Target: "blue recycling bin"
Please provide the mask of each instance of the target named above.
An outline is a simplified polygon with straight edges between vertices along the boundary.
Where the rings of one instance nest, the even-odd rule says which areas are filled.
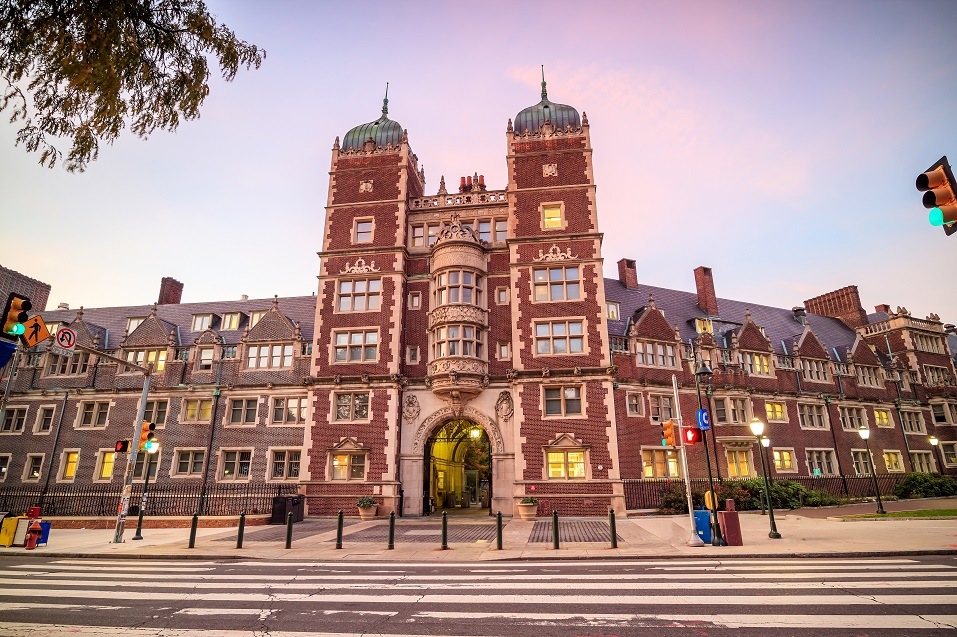
[[[40,523],[41,530],[41,534],[38,540],[37,545],[47,545],[48,543],[49,536],[52,523],[48,522],[41,521]]]
[[[712,540],[711,517],[711,512],[706,509],[696,510],[693,513],[696,533],[705,544],[710,544]]]

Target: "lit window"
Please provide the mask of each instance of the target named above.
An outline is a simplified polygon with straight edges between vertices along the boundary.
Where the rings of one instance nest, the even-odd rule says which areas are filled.
[[[676,450],[654,449],[642,449],[642,465],[643,477],[648,478],[673,478],[681,476],[679,462]]]
[[[208,399],[188,399],[184,401],[182,422],[208,422],[211,417],[212,400]]]
[[[615,302],[606,302],[606,315],[609,320],[620,320],[620,308],[619,303]]]
[[[276,480],[291,480],[298,479],[300,470],[300,465],[301,451],[297,450],[274,450],[272,454],[271,467],[272,465],[271,479]]]
[[[373,234],[373,222],[370,220],[356,220],[354,228],[354,243],[371,243]]]
[[[212,316],[208,314],[202,315],[193,315],[192,330],[195,332],[204,331],[209,328],[211,321]]]
[[[544,388],[545,416],[557,416],[578,415],[582,414],[581,386],[553,386]]]
[[[380,307],[381,287],[381,279],[340,280],[338,284],[338,295],[337,308],[339,312],[377,311]]]
[[[4,455],[0,455],[0,482],[5,481],[8,474],[10,464],[11,456],[9,453]]]
[[[552,322],[535,323],[536,351],[539,355],[579,354],[584,352],[583,321],[552,321]]]
[[[543,229],[559,229],[563,227],[562,209],[560,205],[543,205],[542,209]]]
[[[885,466],[888,472],[904,472],[902,456],[899,450],[889,451],[885,450],[883,453],[883,458]]]
[[[228,313],[223,315],[222,320],[221,330],[237,330],[239,326],[240,318],[240,313]]]
[[[585,452],[582,450],[564,450],[560,451],[547,451],[548,479],[581,479],[585,478]]]
[[[754,375],[771,375],[771,369],[770,356],[766,354],[746,352],[743,356],[745,366],[749,374]]]
[[[273,404],[273,415],[272,422],[275,424],[305,424],[308,401],[307,397],[295,397],[289,398],[279,397],[274,399]]]
[[[344,393],[336,394],[336,403],[335,420],[340,421],[365,420],[369,418],[369,392],[361,392],[359,393]]]
[[[748,477],[753,475],[750,463],[750,455],[748,451],[744,450],[737,450],[729,449],[725,451],[728,464],[728,473],[730,477]]]
[[[774,449],[773,452],[774,465],[776,470],[781,472],[798,471],[794,460],[794,453],[793,449]]]
[[[75,479],[79,456],[79,451],[66,451],[63,455],[62,467],[60,479],[65,480],[72,480]]]
[[[874,412],[875,425],[878,427],[893,427],[893,422],[889,410],[883,409],[875,409]]]
[[[160,349],[132,350],[127,350],[126,355],[126,360],[131,363],[142,367],[146,367],[152,365],[153,371],[160,372],[164,370],[167,357],[167,351],[165,347]],[[128,368],[124,368],[120,371],[128,373],[139,373],[135,370]]]
[[[250,476],[251,461],[252,451],[246,450],[239,450],[237,451],[223,451],[220,476],[220,480],[248,480]]]
[[[765,403],[766,411],[766,415],[769,422],[774,421],[787,421],[787,413],[785,403],[769,401]]]
[[[116,457],[116,452],[112,451],[104,451],[100,453],[99,469],[97,475],[97,480],[110,480],[112,477],[114,469]]]
[[[957,465],[957,443],[953,442],[944,443],[942,442],[940,446],[943,456],[943,461],[946,466],[953,466]]]
[[[23,480],[29,482],[34,481],[38,481],[41,473],[43,461],[43,455],[29,455],[26,460]]]
[[[366,454],[334,454],[332,460],[332,480],[364,480],[366,471]]]
[[[580,270],[578,266],[569,266],[567,267],[557,267],[538,269],[533,269],[534,293],[534,298],[536,302],[548,301],[577,300],[581,298],[580,285]]]
[[[378,330],[360,330],[360,331],[338,332],[334,334],[334,362],[367,362],[377,360]]]

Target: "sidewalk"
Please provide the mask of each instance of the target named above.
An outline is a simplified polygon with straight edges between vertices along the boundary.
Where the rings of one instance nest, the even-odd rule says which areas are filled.
[[[846,522],[834,516],[874,512],[877,506],[871,503],[831,508],[775,512],[776,527],[783,537],[774,541],[768,537],[769,517],[755,512],[740,513],[739,517],[744,546],[687,546],[691,533],[688,515],[618,518],[617,523],[618,547],[612,550],[606,519],[562,518],[558,523],[563,535],[591,541],[562,541],[557,551],[552,546],[551,518],[540,518],[534,523],[512,518],[503,522],[503,551],[495,550],[494,519],[448,517],[449,550],[441,550],[439,518],[403,518],[396,521],[395,549],[387,549],[388,517],[364,523],[347,517],[342,549],[335,549],[336,531],[334,518],[309,518],[293,526],[292,549],[285,549],[286,526],[246,527],[243,549],[236,549],[237,528],[199,528],[194,549],[188,549],[189,528],[143,529],[144,540],[133,541],[134,530],[127,527],[122,544],[113,544],[113,529],[52,529],[49,544],[28,552],[21,547],[0,548],[0,557],[29,556],[177,559],[233,559],[323,561],[471,562],[475,561],[638,558],[848,557],[918,554],[957,554],[957,519],[900,520],[886,519]],[[887,511],[957,507],[957,498],[886,503]]]

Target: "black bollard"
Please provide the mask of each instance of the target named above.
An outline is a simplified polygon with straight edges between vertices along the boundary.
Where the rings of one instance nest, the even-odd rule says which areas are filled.
[[[442,517],[442,524],[441,543],[442,541],[441,550],[449,550],[447,539],[447,512],[443,510]]]
[[[560,546],[559,538],[558,515],[557,510],[553,510],[552,519],[553,543],[553,549],[558,550]]]
[[[244,531],[246,511],[242,511],[239,520],[239,525],[237,537],[237,541],[236,548],[240,550],[243,546]]]
[[[286,528],[286,534],[285,549],[292,549],[292,541],[293,519],[293,512],[287,513]]]
[[[343,510],[340,509],[338,512],[337,528],[336,545],[335,549],[342,549],[342,541],[343,531],[344,515]]]
[[[387,549],[392,550],[395,548],[394,538],[395,536],[395,512],[394,510],[390,512],[389,530],[388,537],[388,544]]]
[[[609,522],[611,541],[611,548],[618,548],[616,526],[616,521],[614,509],[609,509]]]
[[[503,535],[502,514],[500,510],[496,515],[497,546],[497,550],[503,550]]]
[[[193,514],[192,518],[190,534],[188,548],[192,549],[195,548],[195,543],[198,524],[198,514]]]

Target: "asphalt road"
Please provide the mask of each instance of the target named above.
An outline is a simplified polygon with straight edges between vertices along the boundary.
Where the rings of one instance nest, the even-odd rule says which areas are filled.
[[[95,635],[114,637],[317,637],[326,635],[589,636],[635,635],[760,636],[851,636],[954,635],[957,630],[957,558],[949,556],[872,559],[772,559],[583,561],[467,563],[331,563],[301,562],[18,558],[0,560],[0,635],[6,637]]]

